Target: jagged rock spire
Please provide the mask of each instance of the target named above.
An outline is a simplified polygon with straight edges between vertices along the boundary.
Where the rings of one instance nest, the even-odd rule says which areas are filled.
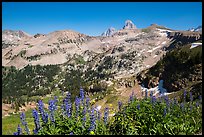
[[[124,29],[136,29],[136,27],[132,21],[131,20],[127,20],[126,19],[125,24],[123,28]]]

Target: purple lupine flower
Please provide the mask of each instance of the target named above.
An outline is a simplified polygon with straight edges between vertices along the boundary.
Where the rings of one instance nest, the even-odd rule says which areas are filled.
[[[101,113],[98,111],[97,112],[97,116],[99,122],[101,118]]]
[[[81,87],[80,89],[80,97],[83,101],[84,99],[84,91]]]
[[[28,135],[30,134],[29,129],[27,123],[25,119],[25,114],[26,113],[22,112],[20,118],[23,126],[24,125],[25,126],[25,130]]]
[[[82,119],[83,128],[84,126],[85,128],[86,120],[86,115],[84,115]]]
[[[154,108],[154,105],[156,101],[156,97],[155,96],[151,96],[151,102]]]
[[[166,97],[165,95],[165,100],[167,108],[171,107],[170,106],[169,100],[167,95]]]
[[[86,107],[84,107],[82,113],[83,116],[82,121],[83,127],[85,127],[86,119]]]
[[[65,109],[65,112],[69,119],[70,116],[71,118],[72,112],[72,104],[70,98],[70,94],[68,94],[66,98],[64,100],[64,106],[66,107],[62,107]]]
[[[22,125],[25,125],[25,113],[23,111],[20,116],[21,121]]]
[[[73,132],[70,132],[70,135],[74,135]]]
[[[35,126],[35,131],[37,132],[33,132],[36,134],[40,128],[40,124],[38,112],[34,109],[32,113],[33,115]]]
[[[95,128],[96,123],[95,122],[96,118],[95,120],[94,109],[92,107],[90,114],[90,119],[91,125],[90,123],[89,131],[93,131]]]
[[[120,100],[118,103],[118,108],[120,112],[122,107],[122,102]]]
[[[54,98],[54,103],[56,104],[56,108],[57,110],[57,105],[58,99],[56,95]]]
[[[157,101],[156,97],[154,95],[152,98],[153,104]]]
[[[183,112],[184,108],[184,104],[182,103],[181,102],[180,107],[182,110]]]
[[[104,123],[107,124],[109,112],[109,110],[106,106],[104,113]]]
[[[49,108],[48,106],[50,113],[50,119],[54,124],[55,121],[54,116],[54,112],[56,109],[55,103],[54,100],[50,100],[49,103]]]
[[[84,99],[84,92],[83,88],[80,88],[80,97],[82,104],[83,108],[85,106]]]
[[[35,135],[39,132],[38,131],[37,129],[34,129],[33,132]]]
[[[184,90],[184,101],[186,98],[186,94],[187,94],[186,90]]]
[[[164,112],[163,116],[167,116],[166,115],[167,111],[166,113],[166,108],[164,108]]]
[[[196,107],[199,107],[199,103],[197,101],[196,103]]]
[[[202,103],[202,97],[203,96],[199,95],[199,99]]]
[[[19,124],[18,123],[17,132],[14,132],[14,135],[21,135],[22,134],[22,130]]]
[[[80,104],[80,100],[77,96],[75,99],[75,103],[76,113],[76,117],[78,117],[78,115]]]
[[[133,91],[129,98],[129,103],[133,101],[134,97],[134,93]]]
[[[176,98],[174,98],[174,103],[173,101],[174,105],[175,105],[179,104],[178,103]]]
[[[188,93],[190,94],[190,98],[191,102],[193,101],[193,97],[192,92]]]
[[[48,122],[48,115],[44,110],[44,105],[41,99],[38,103],[38,107],[43,121],[45,124]]]
[[[140,104],[138,104],[137,107],[138,110],[140,110]]]

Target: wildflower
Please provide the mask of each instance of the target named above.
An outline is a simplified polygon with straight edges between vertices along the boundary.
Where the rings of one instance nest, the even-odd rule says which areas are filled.
[[[129,103],[133,101],[134,93],[132,91],[132,95],[131,93],[129,100]]]
[[[80,89],[80,97],[83,102],[84,99],[84,91],[81,87]]]
[[[174,103],[173,101],[174,105],[178,105],[176,104],[178,103],[176,98],[174,98]]]
[[[151,99],[151,103],[154,105],[156,101],[156,97],[154,96],[152,96]]]
[[[98,121],[100,121],[101,115],[102,114],[98,111],[97,110],[97,115]]]
[[[186,90],[184,90],[184,101],[186,98],[186,94],[187,94]]]
[[[54,100],[55,105],[58,101],[57,96],[55,96],[54,99]]]
[[[90,134],[93,135],[94,135],[94,131],[90,131]]]
[[[22,112],[20,118],[23,126],[24,125],[25,126],[25,130],[28,135],[29,135],[29,129],[27,125],[27,123],[25,119],[25,114],[26,113]]]
[[[82,119],[83,128],[84,126],[85,128],[86,120],[86,115],[84,115]]]
[[[181,102],[180,107],[182,110],[183,112],[184,108],[184,104],[182,103]]]
[[[50,119],[54,124],[55,121],[54,116],[54,112],[56,109],[55,103],[54,100],[50,100],[49,103],[49,108],[48,106],[50,113]]]
[[[21,125],[18,125],[17,130],[17,132],[14,132],[14,135],[21,135],[22,134],[22,130],[20,126]]]
[[[70,132],[70,135],[74,135],[73,132]]]
[[[191,103],[193,100],[193,96],[191,91],[190,93],[190,97]]]
[[[72,104],[71,103],[67,103],[66,106],[66,112],[68,117],[71,117],[72,113]]]
[[[121,110],[122,106],[122,102],[120,100],[118,103],[119,112]]]
[[[17,132],[14,132],[13,135],[21,135],[22,131],[21,127],[19,126],[21,125],[18,125],[17,130]]]
[[[36,130],[35,128],[33,131],[34,134],[37,134],[38,132],[37,128]]]
[[[109,109],[107,108],[105,108],[104,115],[104,123],[107,124],[108,117],[109,111]]]
[[[48,121],[48,115],[49,114],[45,113],[44,109],[44,105],[41,99],[38,103],[38,107],[41,115],[42,117],[43,122],[46,124]]]
[[[196,107],[199,107],[199,103],[197,101],[196,103]]]
[[[164,108],[164,112],[163,116],[167,116],[166,115],[167,111],[166,113],[166,108]]]
[[[138,104],[137,107],[138,110],[140,110],[140,104]]]
[[[79,108],[80,106],[79,107],[80,103],[80,100],[77,96],[75,99],[75,103],[76,113],[76,117],[78,117]]]
[[[200,94],[199,97],[200,102],[202,102],[202,96]]]
[[[89,131],[93,131],[95,128],[95,124],[96,126],[95,120],[94,109],[92,107],[90,115],[90,122],[91,122],[90,126]]]
[[[167,95],[166,97],[165,95],[165,100],[167,108],[171,107],[170,106],[169,100]]]
[[[32,113],[33,113],[33,116],[35,125],[35,129],[36,133],[35,131],[36,134],[40,128],[40,123],[39,119],[38,112],[34,109]]]

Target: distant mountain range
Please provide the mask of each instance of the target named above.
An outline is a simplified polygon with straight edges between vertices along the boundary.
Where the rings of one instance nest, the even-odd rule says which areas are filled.
[[[197,26],[199,27],[193,28],[188,29],[188,31],[197,32],[202,32],[202,26]]]
[[[130,71],[128,73],[136,72],[147,67],[149,67],[156,63],[162,55],[166,52],[165,50],[174,42],[183,42],[190,43],[202,39],[202,32],[196,30],[202,29],[202,27],[198,27],[192,31],[179,31],[170,29],[156,24],[151,24],[148,28],[138,29],[132,21],[126,19],[124,26],[122,26],[120,30],[116,30],[116,29],[112,27],[110,28],[100,36],[90,36],[71,30],[65,30],[55,31],[51,33],[47,34],[37,34],[33,36],[21,31],[6,30],[2,31],[2,58],[3,66],[15,66],[18,68],[22,68],[29,64],[34,65],[41,64],[39,65],[54,64],[62,64],[66,62],[70,62],[76,55],[82,55],[85,61],[92,61],[96,63],[93,58],[97,56],[101,56],[97,63],[101,63],[104,61],[104,57],[109,56],[117,63],[113,66],[116,72],[120,74],[123,71],[127,70],[127,67]],[[124,64],[126,69],[122,69]],[[124,58],[125,58],[128,57],[125,62]],[[131,62],[135,62],[134,64]],[[129,64],[130,66],[126,65]],[[121,69],[117,68],[120,67]]]

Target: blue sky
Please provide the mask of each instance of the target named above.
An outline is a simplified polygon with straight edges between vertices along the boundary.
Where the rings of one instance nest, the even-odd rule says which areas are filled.
[[[30,34],[42,33],[46,34],[58,30],[64,30],[69,29],[86,34],[94,36],[101,35],[102,31],[103,32],[110,27],[113,27],[117,29],[121,29],[127,19],[132,20],[135,25],[139,28],[144,28],[154,23],[178,30],[186,30],[192,27],[197,27],[198,25],[202,25],[202,2],[2,2],[2,29],[22,30]]]

